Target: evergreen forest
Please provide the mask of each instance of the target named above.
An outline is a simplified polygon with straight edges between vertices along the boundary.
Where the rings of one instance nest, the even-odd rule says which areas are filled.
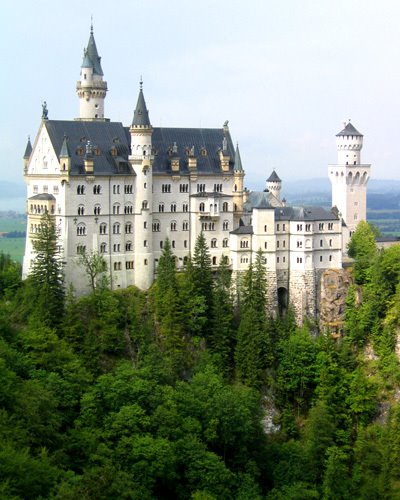
[[[334,336],[306,319],[298,328],[290,307],[285,317],[273,318],[266,307],[267,282],[261,251],[245,274],[234,281],[224,258],[213,272],[205,239],[200,235],[183,271],[177,273],[172,248],[166,239],[154,285],[147,293],[134,288],[112,291],[108,287],[107,266],[99,254],[82,254],[78,260],[92,292],[80,298],[64,287],[63,266],[58,253],[57,234],[50,216],[44,214],[35,246],[37,255],[30,278],[21,282],[21,267],[4,254],[0,256],[0,499],[182,499],[205,500],[400,499],[400,375],[397,337],[400,331],[400,244],[381,251],[376,248],[374,228],[361,222],[349,245],[349,254],[354,260],[352,283],[348,292],[342,336]]]

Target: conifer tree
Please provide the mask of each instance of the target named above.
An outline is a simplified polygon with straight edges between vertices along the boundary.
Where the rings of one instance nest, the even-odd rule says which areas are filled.
[[[222,255],[219,265],[214,285],[211,330],[210,344],[213,351],[218,354],[220,367],[226,374],[230,371],[233,365],[234,331],[234,325],[233,302],[231,290],[231,277],[226,257]]]
[[[257,253],[255,263],[250,265],[244,276],[241,289],[241,319],[238,331],[237,343],[235,353],[236,368],[239,378],[250,386],[257,386],[262,383],[263,373],[265,369],[271,362],[271,348],[269,334],[269,323],[266,312],[266,274],[261,249]]]
[[[172,252],[171,245],[168,237],[164,243],[163,250],[157,270],[157,276],[154,293],[155,301],[155,310],[156,316],[159,326],[160,342],[171,362],[173,370],[176,372],[183,369],[184,361],[184,346],[185,344],[183,336],[181,307],[179,297],[179,292],[176,274],[175,257]]]
[[[193,275],[194,289],[196,294],[203,298],[205,305],[205,316],[207,319],[202,332],[203,336],[207,337],[210,328],[212,309],[212,299],[213,277],[211,263],[211,259],[208,247],[203,232],[201,232],[198,237],[196,243],[193,256]]]
[[[33,241],[33,247],[36,255],[34,260],[30,277],[30,282],[33,288],[32,293],[35,293],[35,312],[42,323],[51,326],[58,324],[63,315],[64,305],[64,286],[63,263],[61,259],[57,238],[57,230],[52,216],[47,212],[41,217],[40,227],[40,231],[37,236]]]

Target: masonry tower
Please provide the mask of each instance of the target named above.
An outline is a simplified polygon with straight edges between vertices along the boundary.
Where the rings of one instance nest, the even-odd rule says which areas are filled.
[[[348,242],[352,234],[361,220],[366,220],[366,196],[367,184],[370,177],[370,173],[371,165],[361,163],[361,150],[363,146],[363,136],[350,121],[345,125],[343,130],[336,135],[336,141],[338,156],[338,164],[328,166],[328,173],[332,188],[332,206],[336,206],[346,226],[343,230],[343,250],[345,250]]]
[[[103,80],[103,73],[101,65],[101,59],[98,54],[93,32],[93,26],[92,24],[89,39],[87,47],[84,51],[83,60],[81,67],[80,79],[77,83],[76,89],[80,104],[80,114],[78,120],[105,121],[104,112],[104,102],[107,90],[107,82]]]

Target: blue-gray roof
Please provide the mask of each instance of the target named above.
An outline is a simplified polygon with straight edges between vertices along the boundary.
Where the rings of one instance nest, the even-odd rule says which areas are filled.
[[[133,121],[132,122],[132,126],[150,127],[151,125],[147,108],[142,88],[140,88],[137,104],[134,113]]]
[[[59,156],[61,158],[70,158],[71,156],[70,150],[69,148],[68,139],[66,135],[64,135],[63,141],[61,149]]]
[[[308,207],[279,207],[275,208],[275,220],[282,220],[305,221],[316,221],[335,220],[339,220],[338,216],[333,213],[332,210],[329,210],[322,207],[314,206]]]
[[[281,182],[281,180],[278,175],[277,175],[275,170],[273,170],[271,174],[267,180],[267,182]]]
[[[28,140],[25,151],[23,159],[29,159],[32,152],[32,147],[31,142],[29,137],[28,136]]]
[[[84,54],[83,61],[81,67],[84,68],[93,68],[93,73],[98,75],[103,76],[103,73],[101,65],[101,58],[99,57],[94,37],[93,32],[93,27],[91,30],[87,48],[84,50]]]
[[[118,122],[82,121],[68,121],[48,120],[43,123],[47,130],[54,149],[60,159],[65,135],[68,140],[68,144],[71,160],[71,175],[84,175],[84,156],[86,152],[86,145],[89,140],[93,149],[94,175],[107,175],[128,174],[133,172],[128,161],[130,153],[130,134],[129,129]],[[152,141],[154,157],[153,170],[154,175],[172,175],[171,165],[172,149],[176,142],[176,152],[173,156],[180,158],[180,175],[189,174],[188,165],[188,155],[193,153],[197,161],[197,171],[202,174],[221,174],[219,155],[225,134],[227,140],[227,152],[230,156],[229,167],[229,172],[233,173],[234,163],[234,149],[230,134],[222,129],[168,128],[160,128],[154,127],[152,137]]]
[[[238,172],[243,172],[243,170],[240,153],[239,148],[239,146],[237,145],[235,153],[235,161],[234,170]]]
[[[355,136],[359,136],[363,137],[363,134],[362,134],[353,126],[351,122],[348,122],[344,129],[336,135],[337,137],[342,136],[348,136],[350,135]]]
[[[219,154],[225,136],[227,140],[227,152],[230,158],[229,165],[229,172],[233,172],[235,151],[230,134],[222,128],[218,129],[188,128],[154,128],[152,138],[152,143],[155,156],[154,160],[153,169],[153,174],[172,174],[171,165],[172,149],[175,142],[177,146],[177,151],[173,157],[179,157],[180,161],[180,174],[189,174],[188,165],[188,156],[193,153],[197,161],[197,171],[203,174],[212,174],[221,173]]]
[[[250,211],[254,208],[261,209],[271,209],[275,207],[279,202],[273,194],[267,191],[259,192],[253,191],[248,193],[248,197],[246,202],[244,206],[245,211]]]

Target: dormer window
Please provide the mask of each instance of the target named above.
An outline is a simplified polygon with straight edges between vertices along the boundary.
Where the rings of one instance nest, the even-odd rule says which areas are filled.
[[[111,151],[111,155],[115,157],[116,155],[117,157],[117,151],[116,147],[112,147],[110,153]]]

